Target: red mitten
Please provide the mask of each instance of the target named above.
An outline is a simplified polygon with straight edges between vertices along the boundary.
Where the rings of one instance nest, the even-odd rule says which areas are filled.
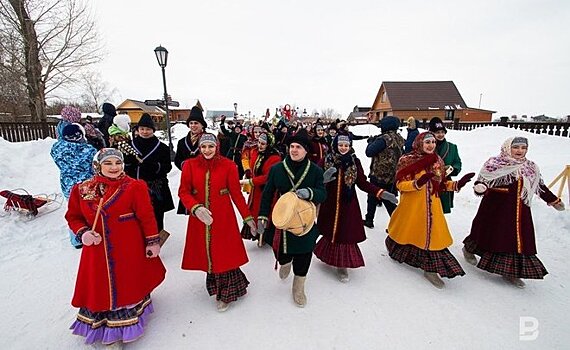
[[[457,192],[469,182],[471,181],[471,180],[475,175],[474,171],[465,175],[459,180],[457,182]]]
[[[430,172],[428,172],[422,175],[416,181],[415,179],[415,184],[418,189],[425,185],[429,180],[435,176],[435,174]]]

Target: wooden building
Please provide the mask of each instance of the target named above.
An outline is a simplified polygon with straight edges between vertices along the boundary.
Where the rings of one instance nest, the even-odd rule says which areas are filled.
[[[128,114],[133,124],[137,124],[143,114],[147,113],[152,117],[155,122],[161,122],[164,120],[166,113],[161,107],[155,106],[148,106],[142,101],[127,99],[117,106],[116,109],[118,114]],[[171,123],[180,122],[185,122],[189,116],[192,109],[180,107],[169,107],[169,114]],[[204,110],[199,100],[195,100],[195,105]]]
[[[370,122],[376,122],[383,117],[390,115],[403,119],[412,116],[418,120],[427,119],[438,117],[445,121],[458,119],[465,122],[491,122],[494,111],[468,107],[459,92],[453,81],[426,81],[422,82],[383,82],[380,87],[371,109],[369,116]]]

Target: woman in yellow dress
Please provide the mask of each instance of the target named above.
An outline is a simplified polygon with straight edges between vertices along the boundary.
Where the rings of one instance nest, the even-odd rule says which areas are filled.
[[[401,194],[401,202],[391,216],[386,244],[390,257],[400,262],[422,269],[426,278],[437,288],[444,288],[444,283],[439,276],[451,278],[464,274],[462,267],[447,248],[451,245],[453,241],[445,219],[439,195],[446,191],[459,191],[475,174],[470,172],[458,181],[446,181],[444,166],[443,160],[435,153],[436,141],[434,134],[430,132],[425,132],[418,135],[414,141],[412,152],[401,157],[398,163],[396,174],[396,185]]]

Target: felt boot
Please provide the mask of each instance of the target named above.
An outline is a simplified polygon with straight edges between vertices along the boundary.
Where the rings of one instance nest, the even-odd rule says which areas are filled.
[[[279,273],[279,277],[282,279],[286,279],[290,273],[292,266],[292,262],[290,262],[283,265],[280,265]]]
[[[444,281],[442,280],[441,279],[437,273],[433,272],[424,272],[424,277],[433,285],[437,288],[439,289],[443,289],[445,285]]]
[[[347,268],[337,268],[337,275],[340,281],[344,283],[348,282],[349,281],[349,277]]]
[[[477,264],[477,259],[475,255],[467,251],[465,247],[462,248],[463,255],[466,261],[470,264],[474,266],[478,265]]]
[[[306,294],[305,296],[304,288],[306,277],[296,276],[294,276],[292,289],[292,293],[294,301],[297,305],[298,306],[302,308],[306,305],[307,299]]]

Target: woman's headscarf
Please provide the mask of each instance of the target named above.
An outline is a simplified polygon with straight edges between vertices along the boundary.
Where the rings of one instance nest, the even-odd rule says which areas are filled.
[[[344,175],[343,198],[350,200],[355,192],[354,188],[357,175],[357,170],[354,151],[351,147],[347,153],[341,155],[338,149],[338,142],[348,142],[350,146],[353,144],[348,135],[341,134],[336,136],[333,142],[333,147],[330,153],[327,154],[324,161],[324,170],[334,167],[340,172],[341,168]]]
[[[478,181],[485,183],[489,188],[507,185],[517,180],[522,177],[523,181],[523,187],[521,197],[525,205],[530,206],[534,194],[539,192],[539,186],[542,181],[539,168],[535,163],[525,158],[519,159],[512,158],[511,147],[514,140],[519,138],[511,137],[504,141],[499,155],[488,159],[484,164],[478,176]]]
[[[445,179],[444,162],[435,152],[428,154],[423,151],[423,142],[426,136],[435,138],[434,134],[430,132],[425,132],[418,134],[413,143],[411,152],[400,157],[396,171],[396,181],[400,181],[405,179],[412,180],[416,174],[423,170],[433,173],[435,175],[430,180],[437,194],[442,183]]]

